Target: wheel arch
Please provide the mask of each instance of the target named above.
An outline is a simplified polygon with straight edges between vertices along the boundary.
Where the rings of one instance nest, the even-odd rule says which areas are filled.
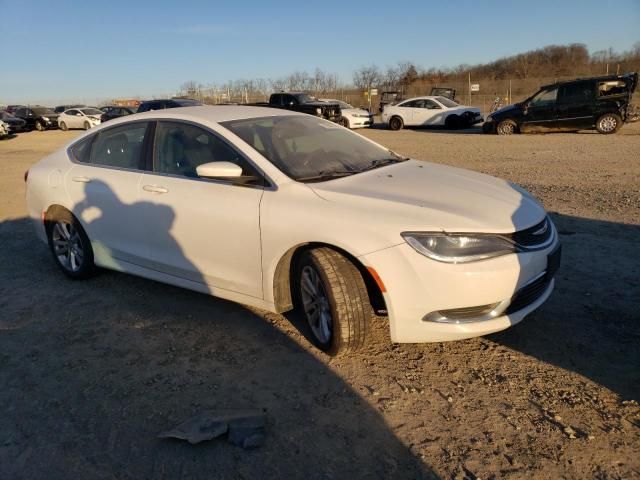
[[[323,247],[332,249],[339,253],[349,260],[359,271],[364,281],[372,308],[376,313],[381,312],[386,312],[387,309],[383,294],[375,278],[365,265],[355,256],[344,249],[334,245],[323,242],[306,242],[292,247],[283,254],[276,265],[273,276],[273,294],[275,310],[279,313],[287,312],[293,308],[293,282],[292,284],[293,273],[297,260],[302,253],[311,249]]]

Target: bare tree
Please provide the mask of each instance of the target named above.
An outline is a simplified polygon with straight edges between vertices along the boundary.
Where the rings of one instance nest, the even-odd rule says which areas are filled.
[[[367,67],[362,67],[354,72],[353,77],[353,81],[356,87],[362,90],[370,90],[374,86],[378,85],[381,77],[380,72],[377,66],[372,65]]]

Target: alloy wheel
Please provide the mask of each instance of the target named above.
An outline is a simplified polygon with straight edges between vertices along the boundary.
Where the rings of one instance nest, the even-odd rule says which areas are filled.
[[[54,254],[60,264],[66,269],[71,272],[78,272],[83,265],[84,257],[84,251],[79,233],[73,224],[62,221],[57,221],[53,227],[52,237]]]
[[[311,329],[318,341],[323,344],[328,344],[331,339],[333,324],[330,303],[323,284],[319,274],[312,266],[307,265],[301,270],[300,289],[301,297],[304,311]]]
[[[612,116],[606,116],[602,118],[601,117],[599,124],[600,129],[604,132],[611,132],[615,130],[617,126],[617,120]]]

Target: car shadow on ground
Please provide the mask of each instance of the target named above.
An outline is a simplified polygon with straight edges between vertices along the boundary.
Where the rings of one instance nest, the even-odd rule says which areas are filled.
[[[545,305],[513,328],[488,336],[490,340],[588,378],[627,399],[638,399],[640,395],[640,350],[638,346],[640,339],[640,260],[637,254],[637,240],[640,236],[640,226],[594,220],[557,214],[551,215],[559,231],[563,247],[561,268],[556,276],[556,290]]]
[[[0,478],[426,478],[438,478],[433,471],[396,437],[377,409],[332,370],[327,358],[313,349],[292,329],[283,329],[278,315],[252,311],[238,304],[124,274],[105,271],[86,281],[71,281],[58,270],[46,246],[37,241],[27,218],[0,222],[1,260],[0,281],[0,393],[2,445],[0,452]],[[244,450],[219,439],[197,445],[155,438],[158,434],[199,413],[220,408],[257,408],[265,410],[268,420],[265,445],[254,450]]]
[[[451,129],[443,126],[434,126],[412,127],[403,126],[403,130],[414,132],[423,132],[434,133],[474,135],[483,133],[481,126],[477,126],[466,128]],[[378,123],[368,128],[379,130],[386,130],[392,132],[392,130],[385,123]]]

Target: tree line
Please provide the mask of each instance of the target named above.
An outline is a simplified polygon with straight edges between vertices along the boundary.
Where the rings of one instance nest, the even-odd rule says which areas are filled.
[[[590,53],[585,44],[552,45],[506,57],[484,64],[470,65],[464,64],[449,68],[423,67],[411,61],[406,61],[382,68],[375,65],[364,66],[354,71],[350,82],[342,82],[337,75],[326,72],[318,68],[311,74],[304,71],[298,71],[282,77],[273,79],[262,78],[233,80],[225,83],[204,85],[194,81],[185,82],[180,88],[181,95],[199,98],[212,103],[219,103],[227,101],[253,101],[266,100],[270,93],[283,90],[310,92],[317,96],[358,91],[358,95],[372,88],[381,88],[391,90],[401,90],[409,94],[426,93],[427,86],[451,84],[464,87],[469,77],[475,82],[481,82],[495,89],[501,87],[505,80],[514,81],[524,90],[529,89],[541,79],[560,79],[640,70],[640,41],[628,51],[616,52],[611,48]]]

